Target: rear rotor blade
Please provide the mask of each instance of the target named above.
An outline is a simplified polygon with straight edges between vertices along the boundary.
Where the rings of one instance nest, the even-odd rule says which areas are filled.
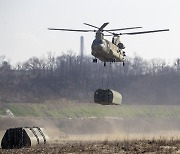
[[[126,28],[116,29],[109,29],[104,31],[116,31],[125,30],[134,29],[143,28],[141,27],[128,27],[130,28]]]
[[[55,30],[68,31],[81,32],[97,32],[94,30],[87,30],[73,29],[60,29],[52,28],[48,28],[48,30]]]
[[[169,29],[162,29],[164,30],[159,30],[147,31],[137,32],[125,33],[121,33],[118,35],[133,35],[140,34],[151,33],[158,32],[169,31]]]

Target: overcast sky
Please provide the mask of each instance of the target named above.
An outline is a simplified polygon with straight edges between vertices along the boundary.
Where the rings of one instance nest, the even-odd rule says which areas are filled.
[[[83,35],[85,40],[85,54],[90,56],[91,50],[91,44],[94,38],[94,33],[79,33],[73,32],[51,31],[47,30],[48,27],[53,28],[94,29],[82,24],[85,22],[100,27],[105,22],[110,22],[110,24],[106,27],[107,29],[137,26],[142,26],[142,29],[121,32],[127,32],[170,28],[169,32],[156,33],[140,35],[126,36],[122,36],[121,40],[124,44],[126,48],[125,51],[128,56],[133,56],[135,53],[140,56],[146,59],[155,58],[160,58],[170,60],[180,57],[180,43],[179,39],[180,33],[180,0],[0,0],[0,56],[5,55],[10,62],[15,63],[19,61],[22,62],[33,56],[40,57],[44,55],[48,52],[52,52],[59,56],[62,52],[66,53],[69,49],[79,55],[80,50],[80,36]],[[109,36],[107,39],[112,40]]]

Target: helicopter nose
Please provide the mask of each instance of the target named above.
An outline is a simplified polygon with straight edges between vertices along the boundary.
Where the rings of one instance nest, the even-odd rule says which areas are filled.
[[[96,51],[103,50],[104,46],[104,44],[93,44],[92,47],[93,50],[98,50]]]

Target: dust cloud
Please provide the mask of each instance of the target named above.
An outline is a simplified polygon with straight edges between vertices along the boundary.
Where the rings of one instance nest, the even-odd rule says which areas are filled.
[[[20,117],[0,117],[0,139],[1,139],[5,130],[9,128],[20,127],[31,127],[35,126],[44,128],[48,135],[51,143],[59,141],[58,142],[71,140],[72,141],[86,141],[119,140],[145,139],[155,139],[164,138],[168,139],[175,138],[180,138],[180,120],[176,119],[169,119],[165,120],[159,119],[123,119],[110,117],[102,118],[88,118],[70,119],[42,118]]]

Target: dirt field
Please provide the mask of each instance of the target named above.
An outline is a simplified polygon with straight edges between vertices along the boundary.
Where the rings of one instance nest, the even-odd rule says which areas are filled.
[[[48,134],[50,139],[50,144],[45,146],[27,148],[23,149],[18,149],[6,150],[0,149],[0,153],[66,153],[158,153],[180,153],[180,131],[180,124],[179,120],[175,119],[161,120],[163,119],[119,119],[110,117],[104,118],[95,118],[62,119],[38,118],[8,117],[0,117],[0,140],[4,133],[7,128],[14,127],[35,126],[44,127]]]
[[[96,142],[88,141],[70,141],[62,143],[54,144],[47,146],[36,147],[20,149],[4,150],[0,149],[0,153],[8,154],[13,153],[19,154],[20,153],[28,153],[26,154],[35,153],[40,154],[48,153],[52,154],[59,153],[169,153],[180,153],[180,141],[176,140],[169,140],[171,141],[163,140],[138,140],[118,141],[110,141],[107,140],[103,141],[94,141]]]

